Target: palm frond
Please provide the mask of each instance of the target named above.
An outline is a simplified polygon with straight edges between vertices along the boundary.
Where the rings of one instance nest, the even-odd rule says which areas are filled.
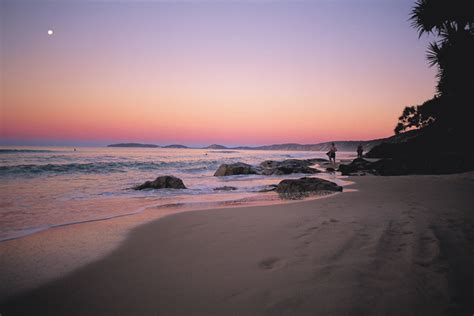
[[[436,42],[432,42],[431,44],[430,42],[427,52],[427,59],[430,66],[431,67],[432,67],[439,63],[439,58],[441,50],[440,46]]]

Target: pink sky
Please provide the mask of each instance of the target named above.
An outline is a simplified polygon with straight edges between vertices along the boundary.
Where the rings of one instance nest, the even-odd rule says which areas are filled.
[[[99,3],[19,3],[6,1],[2,9],[2,51],[1,142],[6,143],[26,143],[37,140],[95,144],[126,141],[149,142],[160,144],[181,143],[188,145],[218,143],[226,144],[313,143],[332,140],[369,139],[390,136],[404,106],[422,103],[434,94],[434,70],[427,68],[424,55],[426,40],[419,41],[406,20],[412,3],[406,0],[393,4],[363,1],[354,6],[350,2],[280,3],[257,2],[253,3],[131,3],[127,4]],[[55,32],[53,36],[46,35],[51,27]]]

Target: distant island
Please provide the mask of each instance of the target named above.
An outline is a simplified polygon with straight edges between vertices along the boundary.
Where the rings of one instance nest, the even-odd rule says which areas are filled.
[[[131,143],[130,143],[120,143],[116,144],[111,144],[106,147],[119,147],[136,148],[159,148],[160,146],[152,144]]]
[[[163,148],[170,148],[185,149],[189,148],[188,146],[177,144],[174,144],[165,146],[161,147]]]
[[[221,145],[215,144],[211,144],[213,145],[210,145],[202,149],[229,149],[228,147]]]

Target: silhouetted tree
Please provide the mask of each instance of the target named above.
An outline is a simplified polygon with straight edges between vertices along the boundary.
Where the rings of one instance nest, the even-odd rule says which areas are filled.
[[[423,103],[422,105],[416,106],[405,107],[405,108],[402,114],[399,118],[399,122],[395,128],[395,135],[405,131],[412,129],[416,129],[423,128],[428,126],[436,120],[434,119],[440,115],[436,112],[439,110],[439,99],[440,98],[436,97]]]
[[[399,118],[399,122],[395,129],[395,134],[415,128],[422,128],[436,122],[448,126],[467,124],[466,115],[474,104],[474,76],[474,0],[418,0],[415,4],[410,17],[413,27],[417,29],[420,37],[426,33],[434,35],[436,40],[430,43],[427,52],[427,58],[430,66],[438,66],[437,96],[433,99],[426,102],[422,105],[407,107]]]

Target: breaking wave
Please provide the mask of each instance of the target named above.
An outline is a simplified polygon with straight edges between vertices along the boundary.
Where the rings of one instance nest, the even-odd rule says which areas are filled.
[[[162,162],[147,162],[127,161],[125,162],[104,162],[82,163],[56,164],[29,164],[6,166],[0,166],[0,176],[15,175],[57,174],[70,173],[101,173],[122,172],[126,172],[130,170],[151,170],[175,168],[192,173],[205,170],[210,170],[218,166],[218,162],[214,161]]]

